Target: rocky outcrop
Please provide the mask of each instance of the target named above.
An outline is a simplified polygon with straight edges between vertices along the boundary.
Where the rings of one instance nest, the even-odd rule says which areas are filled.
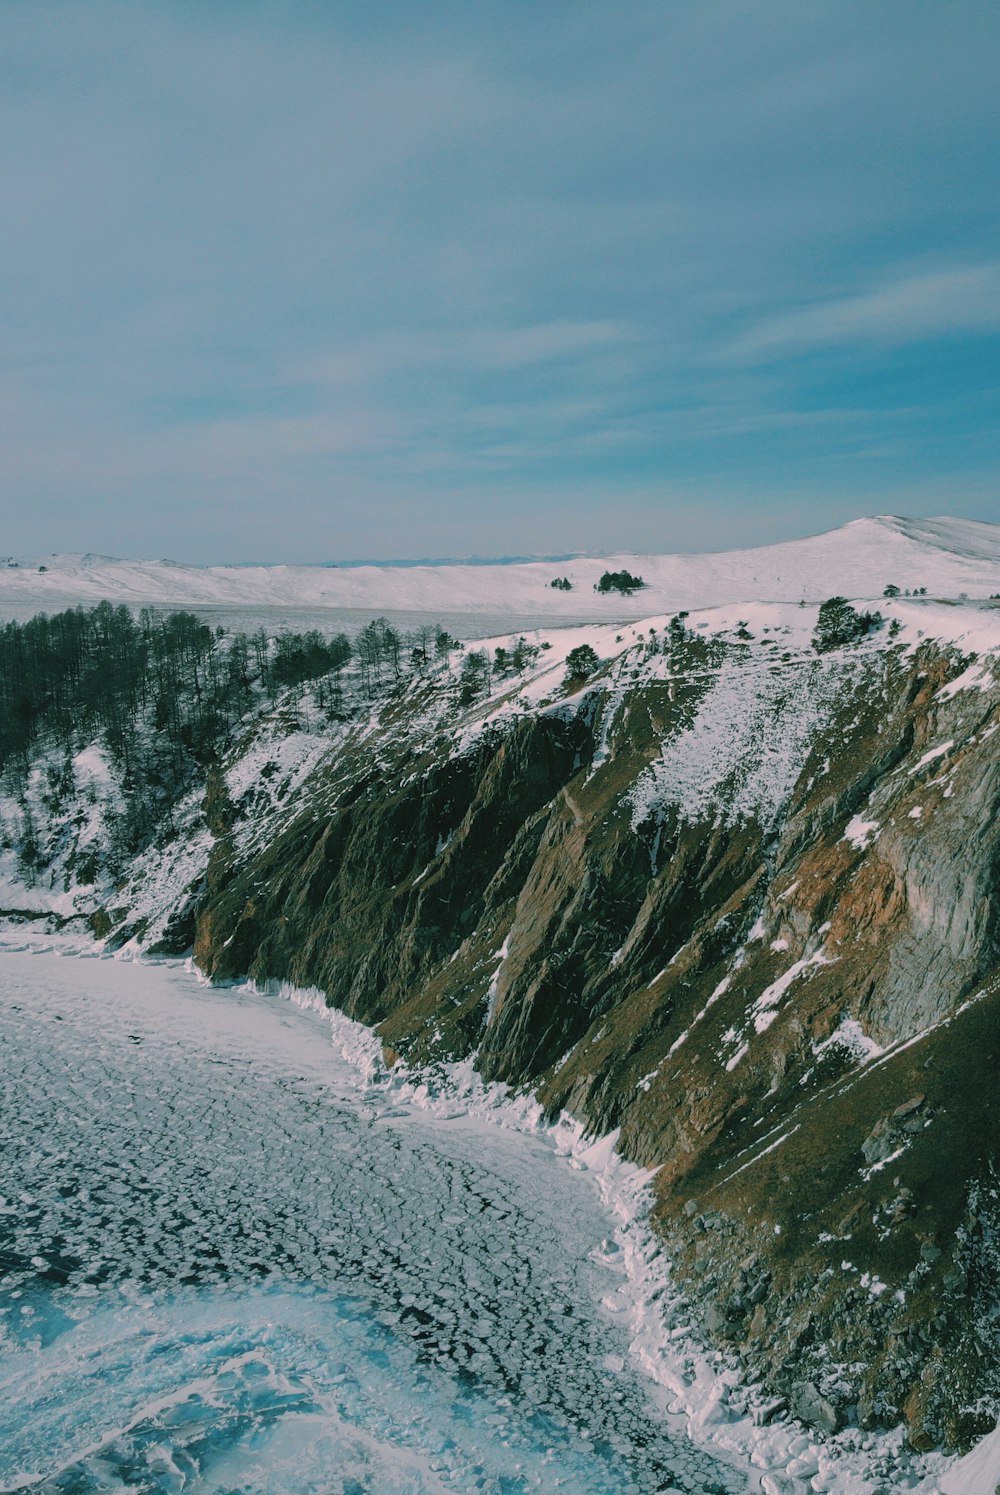
[[[212,979],[281,979],[322,989],[346,1013],[379,1026],[389,1054],[422,1065],[475,1053],[483,1076],[534,1088],[550,1112],[568,1108],[598,1133],[618,1128],[623,1151],[656,1171],[656,1218],[711,1336],[735,1349],[788,1406],[819,1429],[906,1421],[915,1445],[962,1444],[994,1424],[1000,1402],[994,1275],[998,1202],[993,1170],[1000,1134],[992,1087],[1000,1047],[1000,690],[988,667],[964,686],[969,661],[934,644],[904,648],[884,636],[822,659],[772,638],[677,638],[666,652],[651,635],[573,698],[555,686],[538,705],[501,698],[454,722],[397,699],[368,730],[348,735],[286,801],[269,834],[244,834],[254,801],[211,784],[206,806],[215,839],[206,879],[196,892],[195,960]]]

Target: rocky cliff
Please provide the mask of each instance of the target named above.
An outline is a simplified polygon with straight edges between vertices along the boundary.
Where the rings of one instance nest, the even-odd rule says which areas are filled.
[[[994,1426],[1000,1406],[995,1079],[1000,1041],[1000,683],[988,650],[1000,644],[1000,613],[979,609],[898,604],[894,626],[820,656],[810,642],[814,610],[782,607],[643,624],[594,637],[603,663],[591,680],[564,682],[558,640],[539,668],[464,709],[440,677],[388,692],[361,716],[310,736],[277,714],[251,727],[192,802],[171,844],[153,848],[92,916],[102,936],[167,951],[193,946],[197,965],[217,982],[249,977],[320,987],[347,1014],[378,1026],[389,1059],[427,1067],[473,1053],[484,1077],[534,1089],[549,1110],[568,1109],[655,1173],[656,1219],[710,1336],[732,1348],[800,1416],[817,1426],[906,1424],[915,1446],[962,1445]]]

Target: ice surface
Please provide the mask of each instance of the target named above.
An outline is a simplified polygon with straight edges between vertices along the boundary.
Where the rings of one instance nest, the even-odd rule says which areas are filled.
[[[669,1431],[628,1362],[628,1331],[597,1307],[621,1282],[600,1198],[542,1135],[526,1136],[453,1109],[447,1118],[364,1087],[332,1047],[326,1024],[278,998],[200,988],[179,968],[6,952],[0,956],[0,1239],[5,1278],[0,1301],[0,1489],[288,1492],[572,1491],[742,1491],[747,1479]],[[604,1166],[613,1138],[581,1157],[589,1169]]]

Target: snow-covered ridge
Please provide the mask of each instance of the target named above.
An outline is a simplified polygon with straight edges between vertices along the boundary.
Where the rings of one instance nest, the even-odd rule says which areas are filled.
[[[44,610],[105,599],[124,603],[198,607],[268,607],[541,615],[565,622],[628,618],[749,601],[817,601],[836,593],[855,599],[878,598],[888,583],[907,589],[926,588],[930,597],[987,597],[1000,591],[1000,526],[946,517],[921,520],[882,516],[858,520],[816,536],[756,548],[698,554],[615,555],[558,562],[540,561],[490,565],[464,564],[395,566],[190,566],[163,560],[121,560],[94,554],[0,559],[0,615],[33,607]],[[593,591],[602,572],[624,568],[643,577],[646,585],[630,597]],[[572,591],[553,589],[550,584],[557,575],[570,578]]]

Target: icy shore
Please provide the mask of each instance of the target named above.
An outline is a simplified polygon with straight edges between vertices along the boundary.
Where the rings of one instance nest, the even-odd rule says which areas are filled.
[[[616,1152],[617,1132],[595,1140],[566,1112],[551,1123],[531,1094],[515,1094],[502,1084],[484,1084],[469,1060],[440,1067],[433,1077],[409,1073],[401,1063],[387,1068],[379,1040],[371,1030],[327,1006],[323,994],[274,983],[267,991],[319,1013],[329,1022],[333,1047],[357,1069],[367,1094],[386,1104],[413,1105],[445,1118],[468,1114],[488,1118],[493,1124],[541,1137],[573,1167],[586,1172],[615,1225],[606,1255],[624,1267],[625,1280],[604,1306],[628,1325],[631,1357],[662,1391],[665,1414],[694,1443],[749,1463],[760,1472],[760,1488],[768,1495],[792,1495],[809,1490],[835,1495],[884,1495],[897,1489],[919,1495],[993,1495],[1000,1480],[1000,1429],[959,1460],[937,1454],[918,1456],[908,1448],[902,1427],[888,1433],[868,1433],[852,1427],[825,1441],[786,1415],[774,1416],[775,1400],[745,1384],[733,1359],[704,1345],[693,1331],[682,1294],[672,1279],[670,1266],[649,1224],[651,1174],[626,1161]]]
[[[388,1068],[376,1034],[327,1006],[323,994],[275,984],[260,990],[249,984],[226,991],[229,998],[279,1000],[318,1015],[328,1027],[331,1048],[355,1076],[358,1098],[370,1116],[392,1122],[418,1112],[443,1123],[468,1118],[533,1138],[589,1180],[612,1228],[591,1254],[596,1264],[613,1269],[618,1284],[604,1294],[600,1308],[626,1331],[629,1360],[652,1381],[667,1429],[680,1439],[750,1470],[750,1486],[772,1495],[793,1495],[810,1490],[838,1495],[876,1495],[904,1489],[918,1495],[992,1495],[1000,1474],[1000,1435],[987,1438],[963,1459],[912,1454],[902,1433],[870,1434],[851,1428],[824,1440],[774,1409],[765,1395],[744,1384],[734,1361],[699,1342],[660,1246],[648,1224],[650,1174],[623,1160],[615,1150],[616,1135],[588,1139],[581,1124],[565,1114],[551,1123],[532,1096],[481,1082],[470,1061],[439,1067],[433,1075],[410,1073],[400,1064]],[[32,937],[13,927],[0,935],[0,955],[17,952],[109,959],[99,945],[73,936]],[[129,955],[128,964],[168,968],[176,978],[182,975],[177,962],[139,962]],[[189,963],[186,973],[205,985]]]
[[[142,1492],[375,1495],[526,1495],[562,1491],[569,1495],[740,1495],[747,1472],[693,1444],[659,1416],[629,1358],[627,1330],[605,1307],[621,1279],[603,1206],[548,1143],[468,1114],[443,1117],[360,1084],[315,1014],[243,989],[202,990],[179,965],[83,960],[0,952],[0,1246],[6,1276],[0,1296],[0,1490],[58,1489],[86,1495],[120,1487]]]

